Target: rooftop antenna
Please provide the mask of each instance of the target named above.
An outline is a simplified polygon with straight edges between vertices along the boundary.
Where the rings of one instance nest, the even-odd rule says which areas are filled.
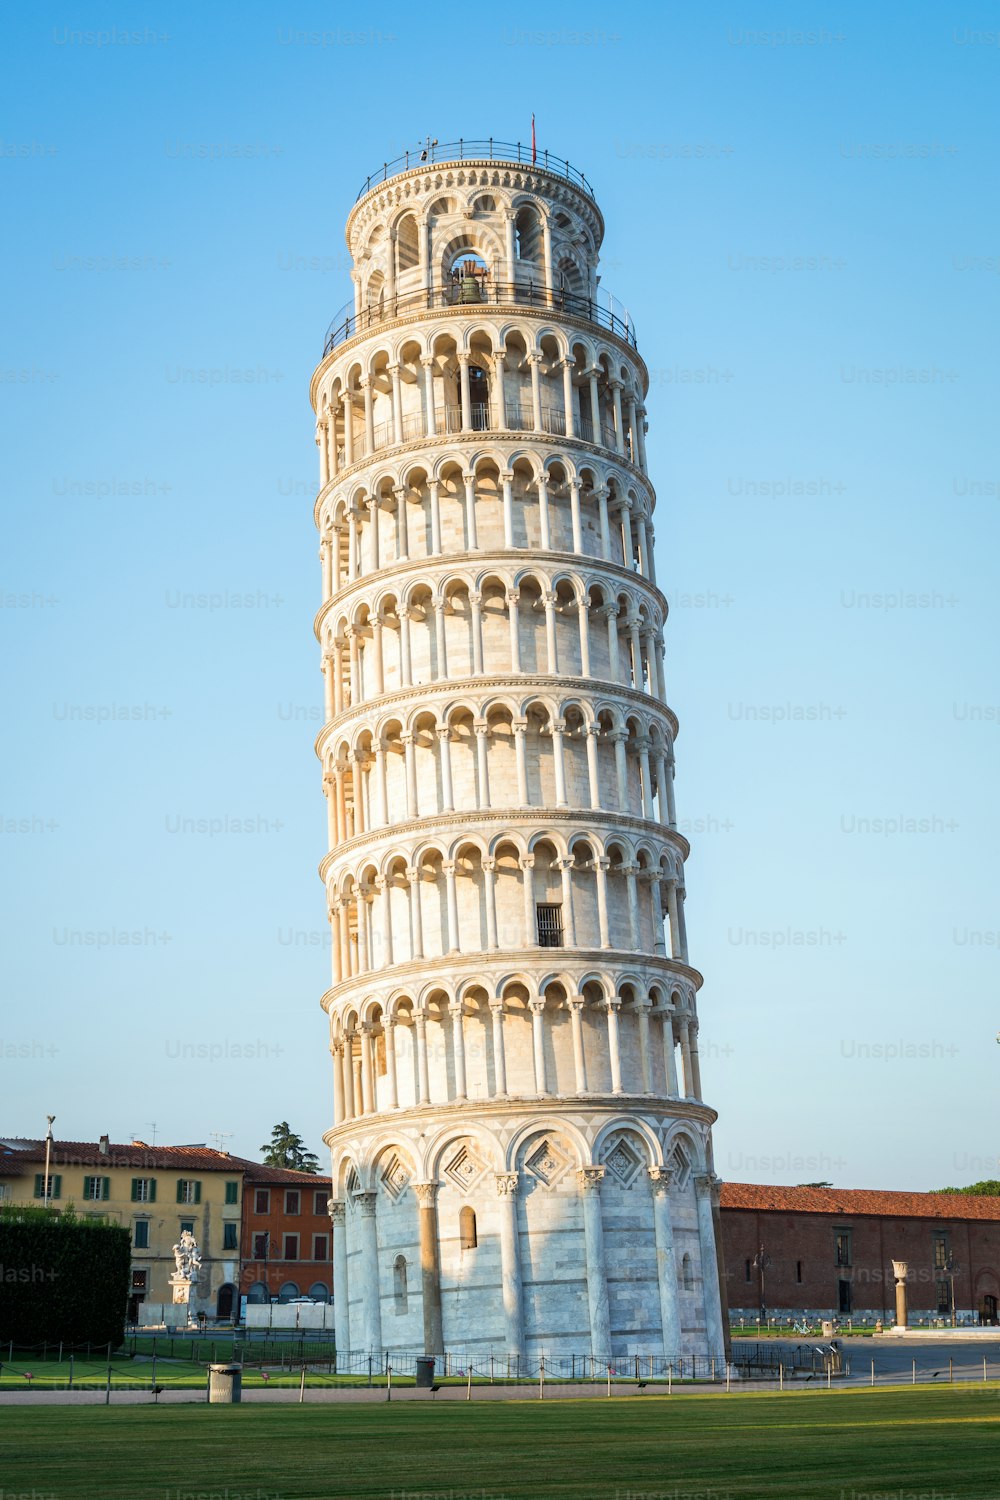
[[[215,1148],[221,1152],[224,1150],[222,1142],[232,1137],[232,1132],[223,1132],[218,1131],[210,1133],[210,1138],[216,1143]]]

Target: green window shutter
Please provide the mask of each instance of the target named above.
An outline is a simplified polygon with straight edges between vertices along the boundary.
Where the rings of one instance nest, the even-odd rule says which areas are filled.
[[[44,1180],[44,1174],[40,1173],[35,1175],[34,1198],[43,1198],[45,1195]]]
[[[225,1204],[234,1204],[238,1202],[238,1184],[235,1182],[227,1182],[225,1188]]]
[[[57,1199],[61,1197],[61,1175],[55,1175],[53,1179],[53,1187],[50,1195],[52,1199]]]
[[[148,1180],[148,1190],[147,1201],[151,1203],[156,1202],[156,1178]]]
[[[104,1177],[102,1180],[102,1198],[106,1201],[110,1199],[111,1195],[111,1187],[110,1178]]]
[[[176,1187],[176,1200],[179,1204],[184,1202],[184,1179],[178,1179]]]
[[[195,1204],[199,1204],[201,1201],[201,1183],[200,1180],[194,1182],[194,1200]]]
[[[131,1202],[139,1201],[139,1179],[131,1179]]]

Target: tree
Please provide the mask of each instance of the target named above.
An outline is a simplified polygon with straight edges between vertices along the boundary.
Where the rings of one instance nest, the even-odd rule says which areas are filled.
[[[1000,1180],[992,1179],[982,1181],[963,1187],[947,1187],[931,1191],[946,1194],[977,1196],[1000,1197]]]
[[[260,1147],[265,1165],[275,1167],[296,1170],[311,1175],[316,1175],[319,1171],[319,1162],[316,1155],[306,1150],[302,1138],[292,1131],[286,1120],[275,1125],[272,1131],[270,1143],[265,1143]]]

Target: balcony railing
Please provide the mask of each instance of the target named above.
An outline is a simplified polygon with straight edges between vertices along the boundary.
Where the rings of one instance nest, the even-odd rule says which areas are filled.
[[[460,138],[457,142],[440,143],[436,141],[406,152],[391,161],[383,163],[382,169],[368,176],[357,194],[357,202],[378,185],[393,176],[427,164],[471,160],[494,160],[535,166],[564,177],[583,189],[591,198],[595,196],[593,188],[584,174],[564,159],[547,151],[540,151],[529,145],[496,141],[492,138],[485,140],[465,140]]]
[[[540,431],[553,436],[566,436],[565,414],[560,410],[544,405],[541,409],[541,429],[535,427],[533,409],[529,406],[520,406],[507,402],[505,413],[505,424],[499,427],[493,409],[488,403],[472,403],[470,431]],[[374,442],[370,453],[366,432],[353,435],[351,463],[361,462],[374,452],[396,445],[394,423],[377,424],[373,429]],[[435,435],[449,435],[463,432],[462,411],[458,404],[435,407]],[[402,424],[402,442],[407,442],[429,436],[422,412],[404,416]],[[618,451],[617,434],[612,426],[602,424],[598,444],[614,452]],[[592,421],[577,417],[575,424],[576,436],[589,443],[595,442]],[[338,450],[338,468],[346,467],[346,450],[342,444]]]
[[[339,345],[356,335],[413,312],[483,304],[518,305],[562,312],[609,330],[635,349],[637,345],[634,324],[627,310],[604,304],[591,297],[526,281],[496,281],[487,278],[472,285],[470,279],[460,279],[444,287],[417,290],[384,298],[356,313],[352,302],[340,310],[327,330],[324,345],[324,357]]]

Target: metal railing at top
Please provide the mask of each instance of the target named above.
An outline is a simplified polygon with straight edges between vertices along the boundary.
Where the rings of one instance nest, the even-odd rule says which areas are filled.
[[[634,324],[627,310],[619,311],[588,296],[527,281],[494,281],[487,277],[475,290],[475,298],[470,296],[466,283],[456,281],[444,287],[423,288],[390,297],[386,296],[356,313],[353,302],[347,304],[336,314],[327,331],[324,343],[324,357],[346,340],[411,312],[493,304],[526,306],[565,313],[604,328],[621,338],[633,349],[638,348]]]
[[[534,166],[565,178],[584,190],[592,198],[596,197],[592,186],[584,174],[564,159],[546,150],[539,150],[530,145],[497,141],[492,138],[484,140],[466,140],[461,138],[456,142],[430,142],[403,153],[391,161],[384,162],[381,170],[368,176],[357,194],[356,202],[394,175],[422,166],[456,161],[487,160]]]

